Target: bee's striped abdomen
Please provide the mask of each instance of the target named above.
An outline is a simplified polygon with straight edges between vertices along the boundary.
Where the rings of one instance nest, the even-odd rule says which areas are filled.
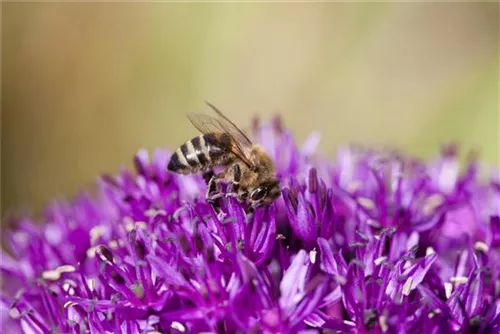
[[[175,152],[179,155],[182,155],[186,161],[188,166],[192,168],[197,168],[199,164],[200,164],[193,146],[192,141],[189,141],[185,143]]]
[[[208,164],[211,160],[209,156],[204,137],[204,135],[201,135],[201,136],[194,138],[191,142],[197,158],[199,163],[200,164],[204,166]]]
[[[224,164],[223,160],[229,147],[227,140],[220,140],[219,136],[215,134],[208,134],[196,137],[184,144],[174,152],[168,166],[168,170],[178,173],[184,174],[188,174],[211,169],[216,165]]]
[[[202,135],[205,144],[204,147],[206,151],[207,156],[211,162],[216,164],[220,164],[219,160],[225,155],[229,152],[230,143],[227,138],[225,134],[219,135],[212,134]]]
[[[170,159],[167,169],[170,171],[183,174],[189,174],[190,172],[190,167],[189,167],[185,158],[182,154],[178,148],[173,154]]]

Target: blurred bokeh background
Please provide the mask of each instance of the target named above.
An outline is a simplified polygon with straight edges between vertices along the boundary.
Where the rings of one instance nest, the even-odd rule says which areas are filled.
[[[322,150],[333,157],[336,147],[350,142],[395,146],[424,157],[431,157],[445,141],[460,140],[464,149],[480,149],[483,161],[499,164],[499,3],[119,3],[12,3],[2,3],[2,89],[1,166],[2,212],[28,207],[36,211],[51,198],[62,196],[70,197],[94,182],[98,173],[115,173],[120,165],[131,165],[133,155],[139,148],[176,147],[196,133],[184,116],[189,111],[209,112],[202,101],[209,100],[244,127],[254,113],[267,117],[279,111],[300,142],[314,129],[322,132]]]

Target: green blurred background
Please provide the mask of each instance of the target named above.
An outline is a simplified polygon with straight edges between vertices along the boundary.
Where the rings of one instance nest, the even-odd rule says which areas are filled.
[[[453,139],[460,140],[465,148],[479,149],[485,162],[499,164],[499,3],[120,3],[2,3],[2,145],[1,168],[2,212],[28,207],[36,211],[51,198],[72,195],[92,184],[99,172],[115,173],[120,165],[131,165],[132,156],[139,148],[176,147],[196,133],[184,116],[191,111],[210,112],[202,102],[208,99],[243,127],[254,113],[267,117],[279,111],[300,142],[314,129],[322,132],[322,149],[332,156],[339,145],[351,142],[398,146],[426,158],[436,153],[440,144]]]

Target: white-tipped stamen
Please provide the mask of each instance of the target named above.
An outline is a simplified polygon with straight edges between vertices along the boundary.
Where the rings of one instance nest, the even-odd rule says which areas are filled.
[[[90,235],[90,243],[91,245],[95,245],[95,244],[100,237],[105,234],[106,230],[107,230],[105,226],[101,225],[96,226],[92,227],[89,233]]]
[[[22,287],[21,289],[18,290],[15,295],[15,299],[17,299],[21,298],[25,291]]]
[[[42,274],[42,278],[46,280],[50,280],[54,281],[59,279],[62,273],[68,273],[73,272],[75,271],[75,267],[71,265],[64,265],[52,270],[48,270],[43,272]]]
[[[95,279],[91,279],[93,278],[89,279],[88,278],[87,284],[88,282],[88,286],[91,292],[92,290],[92,293],[95,289]]]
[[[76,305],[78,304],[72,301],[67,301],[63,306],[64,308],[68,308],[72,306]]]
[[[382,226],[379,221],[378,221],[374,219],[369,218],[366,220],[366,224],[369,226],[376,228],[380,228]]]
[[[445,282],[444,285],[445,291],[445,295],[447,299],[449,299],[452,293],[453,286],[452,283],[448,282]]]
[[[436,309],[432,310],[430,313],[429,311],[428,317],[431,319],[435,316],[441,313],[441,310],[439,309]]]
[[[350,181],[347,185],[347,190],[352,193],[353,192],[355,192],[361,188],[362,184],[362,182],[358,180],[352,180],[354,181]]]
[[[365,197],[361,197],[357,199],[358,204],[365,208],[365,209],[372,210],[375,208],[375,203],[370,199]]]
[[[57,268],[55,269],[60,273],[68,273],[73,272],[77,269],[74,266],[70,265],[64,265]]]
[[[438,207],[442,205],[445,201],[444,197],[440,194],[433,194],[427,198],[422,210],[425,215],[429,215],[433,213]]]
[[[146,222],[141,221],[137,221],[135,224],[136,228],[146,230],[148,226]]]
[[[411,290],[412,283],[413,281],[413,277],[409,277],[406,281],[403,287],[402,292],[404,295],[408,296],[410,294]]]
[[[47,270],[42,273],[42,278],[46,280],[56,281],[57,280],[60,278],[60,273],[56,270]]]
[[[171,324],[171,328],[176,329],[181,332],[185,332],[186,330],[185,326],[179,322],[175,321],[174,320]]]
[[[316,260],[317,251],[314,249],[309,252],[309,258],[312,264],[314,264]]]
[[[355,326],[356,324],[354,322],[347,320],[342,321],[344,322],[344,324],[351,326]]]
[[[17,308],[14,307],[9,310],[9,316],[13,319],[19,319],[21,315],[21,314]]]
[[[337,275],[335,275],[334,278],[338,284],[339,283],[341,285],[345,285],[347,283],[347,279],[341,276]]]
[[[116,249],[118,248],[118,244],[117,240],[112,240],[108,242],[108,246],[112,249]]]
[[[152,218],[157,216],[158,215],[165,215],[167,214],[165,210],[161,209],[160,209],[151,208],[146,211],[145,210],[145,215],[148,217]]]
[[[427,247],[426,252],[426,256],[428,256],[436,253],[435,249],[432,247]]]
[[[64,291],[70,295],[74,295],[75,291],[72,284],[71,285],[69,281],[65,281],[62,286],[63,290]]]
[[[474,249],[481,252],[486,253],[488,252],[489,248],[487,244],[481,241],[477,241],[474,245]]]
[[[96,254],[96,251],[98,247],[89,247],[91,248],[87,249],[86,254],[88,258],[94,258]]]
[[[468,277],[462,276],[455,276],[450,278],[450,282],[456,284],[454,285],[466,284],[468,281]]]
[[[378,258],[374,260],[374,264],[378,266],[379,265],[386,261],[389,258],[386,256],[382,256],[378,257]]]
[[[128,232],[132,231],[134,228],[134,222],[130,217],[126,217],[125,216],[124,221],[125,230]]]
[[[388,329],[387,321],[387,317],[385,316],[380,316],[379,319],[379,324],[382,331],[382,332],[386,332]]]
[[[112,249],[115,249],[120,248],[125,246],[124,241],[120,239],[118,240],[112,240],[108,242],[108,246]]]

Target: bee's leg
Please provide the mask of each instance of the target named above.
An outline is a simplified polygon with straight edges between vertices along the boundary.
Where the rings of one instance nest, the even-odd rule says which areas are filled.
[[[219,198],[223,195],[220,194],[219,186],[219,182],[223,179],[224,175],[224,173],[222,173],[215,175],[212,171],[212,175],[208,182],[207,187],[207,193],[206,197],[208,202],[213,203]]]
[[[240,183],[239,185],[241,178],[241,169],[239,165],[238,164],[234,164],[232,168],[232,175],[231,186],[230,190],[227,195],[230,196],[235,197],[239,197]]]
[[[240,165],[236,164],[232,167],[232,176],[233,176],[231,184],[231,192],[226,195],[230,196],[237,197],[240,203],[244,203],[247,199],[248,195],[248,192],[246,188],[242,188],[240,185],[241,177],[242,177],[241,173],[241,169]]]
[[[244,203],[248,198],[248,191],[244,190],[245,189],[241,189],[238,195],[239,197],[239,199],[240,203]]]
[[[206,183],[208,185],[210,181],[213,177],[215,175],[213,171],[214,170],[209,170],[211,171],[204,172],[202,176]]]
[[[206,200],[213,208],[217,214],[221,211],[221,205],[218,199],[220,198],[220,192],[218,189],[217,175],[212,175],[210,179],[208,180],[207,185],[207,189]]]

